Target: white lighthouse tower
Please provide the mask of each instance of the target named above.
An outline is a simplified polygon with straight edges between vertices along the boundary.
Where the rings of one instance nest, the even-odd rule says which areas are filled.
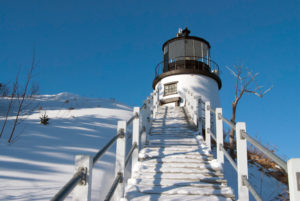
[[[212,107],[214,108],[220,106],[219,91],[221,89],[222,83],[219,74],[219,68],[217,64],[210,59],[210,44],[205,39],[189,35],[190,31],[186,28],[183,30],[179,29],[177,36],[165,42],[162,47],[163,53],[163,61],[156,66],[155,73],[155,78],[153,81],[153,89],[157,92],[158,96],[159,105],[163,105],[184,106],[185,100],[184,92],[188,90],[196,96],[200,97],[204,101],[210,101]]]

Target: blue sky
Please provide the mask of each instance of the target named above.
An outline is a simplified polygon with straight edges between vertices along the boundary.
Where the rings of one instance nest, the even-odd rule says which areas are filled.
[[[221,78],[223,82],[223,87],[220,92],[225,116],[230,117],[234,88],[234,79],[224,66],[245,65],[254,72],[259,72],[258,82],[267,87],[274,86],[271,92],[261,99],[252,95],[245,96],[238,107],[237,121],[246,121],[248,132],[259,139],[264,143],[277,146],[279,155],[289,158],[300,157],[299,145],[300,139],[299,125],[300,103],[300,73],[298,60],[300,56],[300,5],[299,1],[253,1],[110,1],[88,0],[80,1],[62,0],[42,1],[38,0],[18,1],[0,1],[0,82],[12,82],[20,68],[24,74],[30,64],[34,46],[36,50],[36,58],[38,62],[34,82],[40,84],[40,94],[52,94],[66,91],[84,96],[93,97],[114,98],[131,106],[140,105],[145,98],[151,92],[155,65],[162,60],[161,45],[167,40],[175,36],[179,27],[183,28],[187,25],[193,35],[202,37],[210,42],[212,59],[218,63],[221,69]]]

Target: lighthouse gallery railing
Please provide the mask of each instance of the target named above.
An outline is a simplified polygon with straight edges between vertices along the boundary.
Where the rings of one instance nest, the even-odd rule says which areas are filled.
[[[187,56],[181,56],[183,57],[178,57],[167,60],[165,60],[157,64],[155,68],[155,78],[162,74],[162,73],[173,70],[186,69],[190,69],[197,70],[201,71],[202,70],[211,72],[219,74],[219,68],[218,64],[209,58],[205,57]]]
[[[288,175],[289,196],[291,201],[296,201],[300,200],[300,158],[295,159],[291,159],[287,162],[283,160],[249,135],[246,131],[246,124],[243,122],[239,122],[235,124],[231,122],[222,115],[222,108],[212,109],[209,101],[203,102],[200,98],[195,96],[189,90],[185,90],[185,107],[192,118],[194,123],[198,126],[199,130],[203,131],[205,135],[205,141],[211,150],[211,137],[216,143],[217,159],[222,165],[224,162],[224,156],[226,157],[237,173],[238,177],[238,200],[249,201],[249,190],[255,199],[260,201],[262,199],[249,182],[248,179],[248,170],[247,147],[247,142],[251,143],[255,147],[272,160],[285,171]],[[235,130],[236,136],[236,141],[237,163],[232,159],[225,149],[223,143],[223,121],[231,128]],[[215,125],[215,127],[211,127],[212,121]],[[215,119],[212,118],[214,115]],[[216,134],[212,133],[215,131]]]

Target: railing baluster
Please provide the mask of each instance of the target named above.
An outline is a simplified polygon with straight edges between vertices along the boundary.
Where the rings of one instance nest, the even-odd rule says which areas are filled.
[[[136,114],[137,114],[137,116],[133,121],[132,141],[132,145],[133,147],[135,143],[137,147],[133,152],[132,155],[132,160],[131,173],[132,171],[131,175],[133,175],[133,171],[134,167],[138,160],[138,155],[139,149],[138,149],[140,142],[140,134],[139,136],[140,130],[139,120],[140,108],[138,107],[134,107],[133,113]]]
[[[207,147],[208,145],[209,150],[211,150],[211,143],[210,128],[211,123],[210,120],[211,122],[210,115],[210,102],[206,101],[208,102],[205,102],[205,140]]]
[[[197,101],[198,106],[197,111],[198,116],[197,114],[198,120],[197,118],[198,131],[202,132],[203,127],[202,112],[202,102],[201,98],[198,98]]]
[[[222,108],[216,108],[216,115],[215,113],[216,121],[216,134],[217,142],[216,140],[217,148],[217,159],[219,163],[223,164],[224,162],[224,154],[222,149],[220,148],[223,147],[223,122],[221,118],[220,117],[222,114]]]
[[[247,187],[244,183],[243,181],[243,177],[249,178],[248,177],[248,167],[247,148],[247,143],[246,139],[242,136],[241,132],[246,132],[246,126],[244,122],[238,122],[236,125],[236,142],[237,158],[238,178],[238,198],[239,200],[248,201],[249,199],[249,191]]]
[[[148,98],[147,101],[148,105],[147,103],[147,108],[145,112],[145,135],[143,139],[143,145],[146,144],[148,139],[147,140],[149,133],[150,135],[151,123],[152,123],[151,120],[151,98]]]
[[[199,108],[198,102],[198,98],[197,100],[195,95],[192,99],[193,100],[193,104],[194,106],[192,111],[193,115],[193,121],[196,126],[198,126],[198,106]]]
[[[118,125],[117,127],[118,133],[120,133],[121,134],[116,143],[116,158],[115,171],[115,175],[116,177],[121,174],[124,179],[125,170],[125,166],[126,142],[126,121],[118,121]],[[114,198],[114,200],[118,200],[123,197],[124,193],[124,182],[122,178],[121,181],[117,187],[115,191]]]

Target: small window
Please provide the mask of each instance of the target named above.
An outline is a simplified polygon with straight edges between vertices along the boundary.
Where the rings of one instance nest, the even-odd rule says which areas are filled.
[[[164,85],[164,96],[175,94],[177,94],[177,82],[175,83],[168,83]]]

